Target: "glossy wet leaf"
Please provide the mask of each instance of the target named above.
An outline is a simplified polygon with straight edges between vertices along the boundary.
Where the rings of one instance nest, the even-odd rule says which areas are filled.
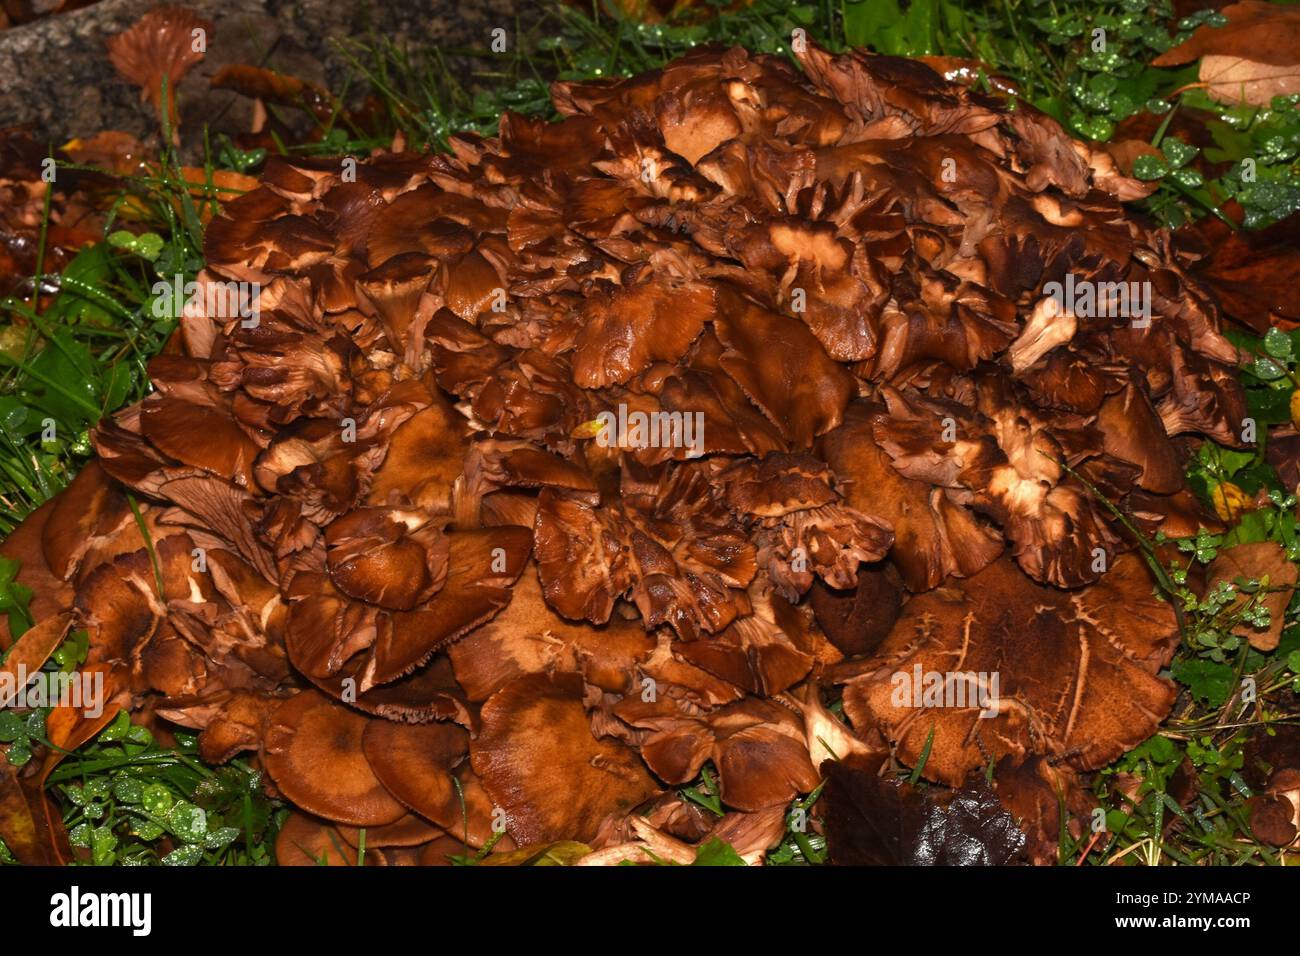
[[[144,788],[141,799],[141,803],[146,812],[153,814],[164,814],[173,806],[174,798],[170,790],[161,784],[151,784]]]
[[[166,814],[168,826],[177,837],[188,843],[197,843],[204,839],[208,831],[206,814],[204,810],[185,801],[179,801]]]
[[[177,849],[163,857],[161,863],[165,866],[195,866],[203,859],[203,846],[189,845]]]
[[[1146,180],[1156,180],[1166,175],[1171,170],[1168,162],[1162,157],[1151,155],[1140,155],[1133,161],[1133,175],[1139,179]]]
[[[845,865],[1003,865],[1021,862],[1027,838],[991,790],[982,784],[955,791],[944,804],[920,788],[879,777],[876,773],[829,761],[821,767],[828,781],[824,795],[827,837],[832,863]]]
[[[155,233],[148,232],[137,235],[124,230],[118,230],[108,235],[108,241],[111,246],[130,252],[152,262],[157,259],[163,248],[164,244],[162,237]]]
[[[144,795],[144,785],[140,780],[132,777],[121,776],[113,784],[113,793],[116,799],[122,803],[133,804],[141,803]]]
[[[1266,351],[1276,359],[1285,361],[1292,357],[1293,345],[1291,337],[1280,328],[1272,327],[1267,332],[1263,341]]]

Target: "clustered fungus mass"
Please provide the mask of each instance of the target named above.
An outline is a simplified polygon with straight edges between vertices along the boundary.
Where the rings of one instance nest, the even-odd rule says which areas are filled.
[[[684,859],[715,836],[755,862],[783,835],[788,808],[838,766],[897,760],[979,808],[961,788],[994,763],[997,797],[1023,829],[1056,836],[1058,806],[1079,804],[1078,774],[1099,768],[1150,735],[1173,706],[1174,686],[1159,675],[1178,643],[1177,622],[1105,498],[1152,532],[1185,533],[1206,520],[1181,475],[1188,435],[1236,445],[1244,407],[1215,299],[1187,273],[1196,256],[1121,207],[1148,189],[1043,114],[953,85],[919,62],[810,48],[794,63],[737,49],[701,51],[631,80],[554,84],[559,123],[504,115],[498,137],[454,136],[451,155],[381,153],[347,171],[339,160],[271,158],[258,188],[229,202],[208,228],[201,286],[244,282],[257,290],[255,319],[190,304],[169,347],[150,367],[154,393],[95,430],[96,460],[9,539],[45,637],[83,626],[117,705],[197,731],[207,761],[250,755],[294,811],[277,844],[280,863],[343,860],[362,829],[369,861],[437,863],[504,830],[493,851],[575,840],[590,850],[581,863]],[[1072,281],[1146,284],[1149,322],[1055,306],[1045,287]],[[996,705],[896,698],[894,675],[918,672],[997,674]],[[657,420],[696,415],[700,447],[595,435],[591,423],[619,408]],[[717,817],[678,795],[707,765],[727,812]],[[831,798],[876,785],[832,780]]]

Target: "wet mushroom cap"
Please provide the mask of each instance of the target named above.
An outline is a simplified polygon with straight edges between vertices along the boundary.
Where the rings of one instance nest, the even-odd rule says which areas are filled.
[[[328,819],[356,826],[377,826],[393,823],[405,813],[405,807],[390,795],[373,772],[362,748],[368,719],[313,691],[305,691],[285,701],[271,717],[263,752],[267,770],[278,788],[297,805]]]
[[[1033,583],[1004,557],[968,580],[913,597],[903,608],[891,634],[871,658],[875,671],[849,682],[844,695],[845,712],[856,727],[878,726],[898,744],[900,760],[916,762],[932,731],[934,739],[923,773],[929,778],[955,786],[993,757],[1038,755],[1061,759],[1080,769],[1098,768],[1149,737],[1172,705],[1176,688],[1157,673],[1172,656],[1179,635],[1172,607],[1154,595],[1139,558],[1129,553],[1096,586],[1073,593]]]
[[[299,812],[291,812],[281,827],[276,839],[275,848],[276,864],[280,866],[345,866],[358,865],[358,851],[345,840],[342,832],[330,823]],[[382,864],[382,857],[376,849],[367,849],[365,856],[365,865]]]
[[[179,6],[166,5],[152,9],[129,29],[109,39],[108,50],[110,60],[121,75],[142,88],[142,95],[157,106],[162,102],[164,78],[168,84],[168,96],[174,99],[176,83],[203,57],[206,46],[206,37],[213,29],[212,23]],[[195,41],[199,35],[203,37],[202,45]]]
[[[612,812],[634,806],[657,792],[654,783],[632,750],[614,741],[595,738],[582,704],[582,680],[577,674],[526,675],[505,686],[483,705],[481,730],[469,748],[474,769],[497,806],[504,811],[506,829],[520,846],[563,838],[582,839],[593,836],[601,819]]]
[[[462,819],[452,772],[454,767],[466,754],[467,734],[461,727],[447,723],[405,724],[382,720],[368,722],[363,735],[363,751],[372,771],[389,793],[411,809],[442,827],[453,828]]]

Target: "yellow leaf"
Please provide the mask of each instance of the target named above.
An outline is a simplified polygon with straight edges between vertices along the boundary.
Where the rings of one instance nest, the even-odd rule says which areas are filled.
[[[572,432],[570,437],[579,439],[584,438],[594,438],[599,434],[604,426],[604,423],[598,419],[594,419],[582,423],[575,427]]]
[[[1221,482],[1213,491],[1211,498],[1215,512],[1222,520],[1231,521],[1246,511],[1251,510],[1252,500],[1250,496],[1238,486],[1230,482]]]

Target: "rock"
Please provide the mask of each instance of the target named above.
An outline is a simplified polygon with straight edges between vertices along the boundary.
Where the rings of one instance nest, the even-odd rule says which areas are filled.
[[[516,0],[484,0],[471,6],[448,0],[367,0],[344,4],[319,0],[190,0],[181,4],[215,23],[205,60],[180,83],[177,93],[183,119],[189,124],[208,123],[214,132],[247,132],[251,121],[252,101],[229,92],[209,89],[210,78],[223,66],[242,63],[265,66],[341,91],[350,71],[348,59],[337,47],[340,40],[371,35],[400,43],[435,46],[447,51],[488,48],[491,30],[499,26],[510,32],[540,17],[540,11]],[[0,127],[31,123],[36,136],[55,145],[105,129],[119,129],[142,139],[157,136],[157,119],[136,90],[117,75],[107,59],[105,42],[159,3],[154,0],[106,0],[93,6],[0,31],[0,75],[6,78],[0,93]],[[451,57],[450,68],[471,66],[467,56]]]

